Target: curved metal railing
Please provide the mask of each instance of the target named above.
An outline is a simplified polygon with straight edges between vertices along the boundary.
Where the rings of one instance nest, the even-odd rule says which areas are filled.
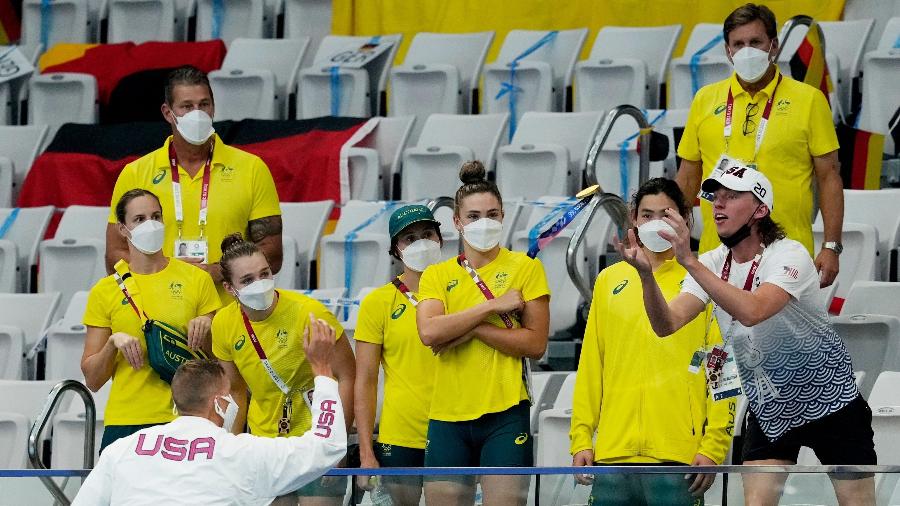
[[[608,113],[601,129],[595,138],[590,148],[585,168],[585,175],[587,187],[598,184],[596,173],[597,157],[608,138],[616,121],[623,115],[632,116],[638,124],[640,130],[639,137],[639,142],[643,149],[639,149],[639,185],[649,178],[651,126],[647,119],[639,108],[629,105],[621,105],[614,108]]]

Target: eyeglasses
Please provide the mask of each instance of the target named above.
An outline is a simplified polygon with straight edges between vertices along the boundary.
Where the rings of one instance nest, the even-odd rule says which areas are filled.
[[[745,119],[742,128],[743,135],[745,136],[755,132],[757,126],[756,122],[752,119],[758,112],[758,108],[757,104],[753,103],[748,103],[746,110]]]

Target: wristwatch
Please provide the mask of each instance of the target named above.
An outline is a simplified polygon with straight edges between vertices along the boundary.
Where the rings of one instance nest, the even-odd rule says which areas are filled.
[[[840,242],[832,241],[828,241],[823,243],[823,249],[828,249],[833,251],[836,255],[840,255],[843,251],[843,247]]]

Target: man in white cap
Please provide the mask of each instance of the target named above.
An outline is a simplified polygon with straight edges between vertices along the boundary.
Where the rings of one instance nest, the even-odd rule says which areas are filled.
[[[702,312],[708,302],[712,302],[724,345],[698,350],[691,365],[705,367],[712,396],[719,399],[746,394],[749,406],[743,451],[745,465],[795,465],[801,445],[812,449],[823,465],[875,465],[876,461],[871,424],[871,411],[856,387],[849,354],[818,301],[819,280],[813,261],[801,243],[785,237],[782,228],[770,218],[774,200],[771,181],[762,173],[739,163],[728,163],[719,167],[702,183],[702,191],[712,195],[714,224],[723,245],[696,258],[691,252],[689,228],[676,210],[667,210],[665,220],[676,234],[658,233],[672,244],[678,261],[688,272],[680,294],[667,303],[655,280],[647,258],[630,231],[627,245],[616,245],[625,260],[639,271],[643,287],[643,299],[652,327],[659,336],[669,336]],[[870,474],[831,474],[838,501],[842,504],[874,504],[874,477]],[[746,504],[778,504],[786,474],[747,474],[743,478]]]

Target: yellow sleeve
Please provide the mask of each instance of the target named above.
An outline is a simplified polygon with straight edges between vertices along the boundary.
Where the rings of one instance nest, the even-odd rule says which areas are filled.
[[[137,187],[133,179],[134,169],[133,165],[136,161],[126,165],[120,173],[115,184],[110,204],[110,213],[108,219],[108,223],[117,223],[118,221],[116,214],[116,205],[123,194],[128,191]]]
[[[252,208],[250,212],[249,221],[271,216],[280,216],[281,214],[279,199],[272,175],[269,169],[266,165],[260,158],[256,157],[256,163],[254,164],[253,193],[253,201]]]
[[[525,302],[550,294],[545,272],[542,263],[538,258],[533,259],[528,259],[529,263],[526,274],[522,287],[522,296]]]
[[[204,270],[196,268],[197,271],[195,281],[195,286],[197,286],[199,291],[197,315],[203,315],[217,310],[222,307],[221,301],[211,276]]]
[[[335,330],[336,340],[339,339],[344,332],[343,328],[333,313],[325,306],[317,300],[310,298],[310,305],[308,306],[315,317],[324,320]]]
[[[717,464],[722,464],[731,446],[734,430],[736,411],[736,400],[733,398],[714,401],[707,389],[706,405],[707,423],[698,452],[713,460]],[[712,320],[706,341],[707,347],[722,342],[719,326],[716,321]],[[706,311],[701,315],[707,322],[713,306],[707,305]],[[701,370],[700,374],[705,374]]]
[[[111,328],[111,314],[109,310],[108,297],[103,288],[104,279],[101,279],[89,292],[88,300],[83,319],[83,324],[89,326],[105,328]]]
[[[384,340],[384,329],[385,305],[380,296],[378,289],[369,294],[362,300],[358,316],[356,329],[354,333],[354,340],[382,345]]]
[[[699,124],[707,107],[703,107],[705,102],[702,98],[704,95],[702,88],[694,98],[691,105],[684,130],[677,149],[677,153],[680,158],[691,161],[701,161],[701,153],[699,143]]]
[[[228,320],[228,313],[224,312],[218,312],[213,318],[211,330],[212,334],[212,350],[214,355],[219,359],[225,361],[233,361],[232,348],[232,343],[235,336],[232,335],[230,323]]]
[[[601,272],[596,281],[576,375],[570,433],[570,452],[573,456],[580,451],[593,448],[593,437],[599,422],[603,389],[602,378],[604,345],[602,336],[598,331],[598,314],[606,305],[605,301],[600,300],[607,291],[599,289],[605,277]]]
[[[448,307],[445,287],[441,281],[443,277],[442,272],[445,267],[445,262],[427,267],[420,278],[419,291],[419,296],[420,300],[433,299],[439,300],[443,303],[445,310]]]
[[[833,121],[832,112],[824,95],[820,90],[813,89],[813,98],[810,106],[809,127],[809,151],[811,156],[815,157],[827,154],[838,149],[839,143]]]

